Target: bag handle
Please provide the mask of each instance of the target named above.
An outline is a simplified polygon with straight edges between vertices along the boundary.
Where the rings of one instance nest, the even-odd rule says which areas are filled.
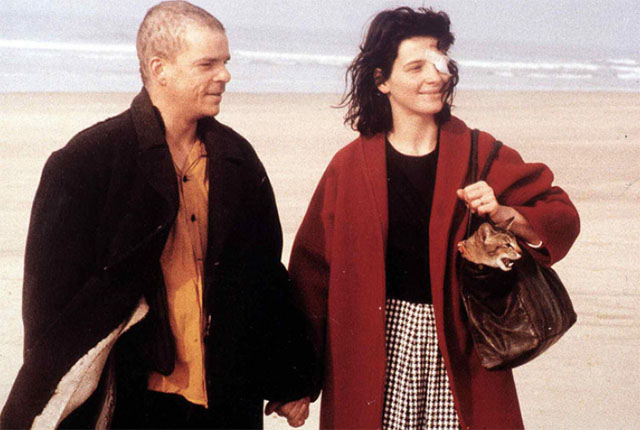
[[[469,185],[481,180],[485,180],[493,162],[497,156],[499,151],[503,144],[501,141],[494,141],[486,162],[479,177],[478,174],[478,142],[479,130],[474,128],[471,132],[471,145],[467,180]],[[471,233],[471,227],[473,215],[470,208],[467,208],[467,224],[465,237],[469,237]]]

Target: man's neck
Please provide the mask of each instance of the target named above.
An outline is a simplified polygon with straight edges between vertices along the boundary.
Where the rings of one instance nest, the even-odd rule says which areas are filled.
[[[179,169],[182,169],[190,152],[197,140],[197,122],[190,124],[183,124],[171,126],[168,121],[163,118],[165,125],[166,140],[174,163]]]
[[[190,151],[197,140],[197,119],[193,118],[186,118],[180,107],[172,103],[153,91],[149,91],[150,97],[153,104],[160,112],[165,128],[165,137],[171,153],[174,163],[178,168],[182,168]]]

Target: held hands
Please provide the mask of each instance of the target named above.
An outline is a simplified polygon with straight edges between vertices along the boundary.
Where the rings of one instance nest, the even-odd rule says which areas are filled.
[[[275,412],[278,416],[285,417],[289,425],[293,427],[299,427],[304,424],[309,415],[309,409],[310,397],[305,397],[298,400],[291,401],[287,403],[272,401],[268,402],[264,414],[269,415]]]

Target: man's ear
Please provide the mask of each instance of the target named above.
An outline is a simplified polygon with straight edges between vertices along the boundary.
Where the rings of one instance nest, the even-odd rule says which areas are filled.
[[[379,68],[375,68],[373,74],[374,82],[375,82],[378,89],[382,94],[387,94],[389,91],[386,80],[384,80],[381,69]]]
[[[151,77],[154,81],[161,85],[166,85],[167,79],[166,74],[165,61],[161,58],[157,57],[153,57],[149,63],[149,69]]]

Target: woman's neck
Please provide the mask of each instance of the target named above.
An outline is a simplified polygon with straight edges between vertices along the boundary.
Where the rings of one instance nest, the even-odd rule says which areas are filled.
[[[394,148],[402,154],[416,156],[425,155],[435,150],[438,138],[438,126],[433,116],[426,118],[408,118],[398,121],[394,118],[393,129],[389,132],[387,137]]]

